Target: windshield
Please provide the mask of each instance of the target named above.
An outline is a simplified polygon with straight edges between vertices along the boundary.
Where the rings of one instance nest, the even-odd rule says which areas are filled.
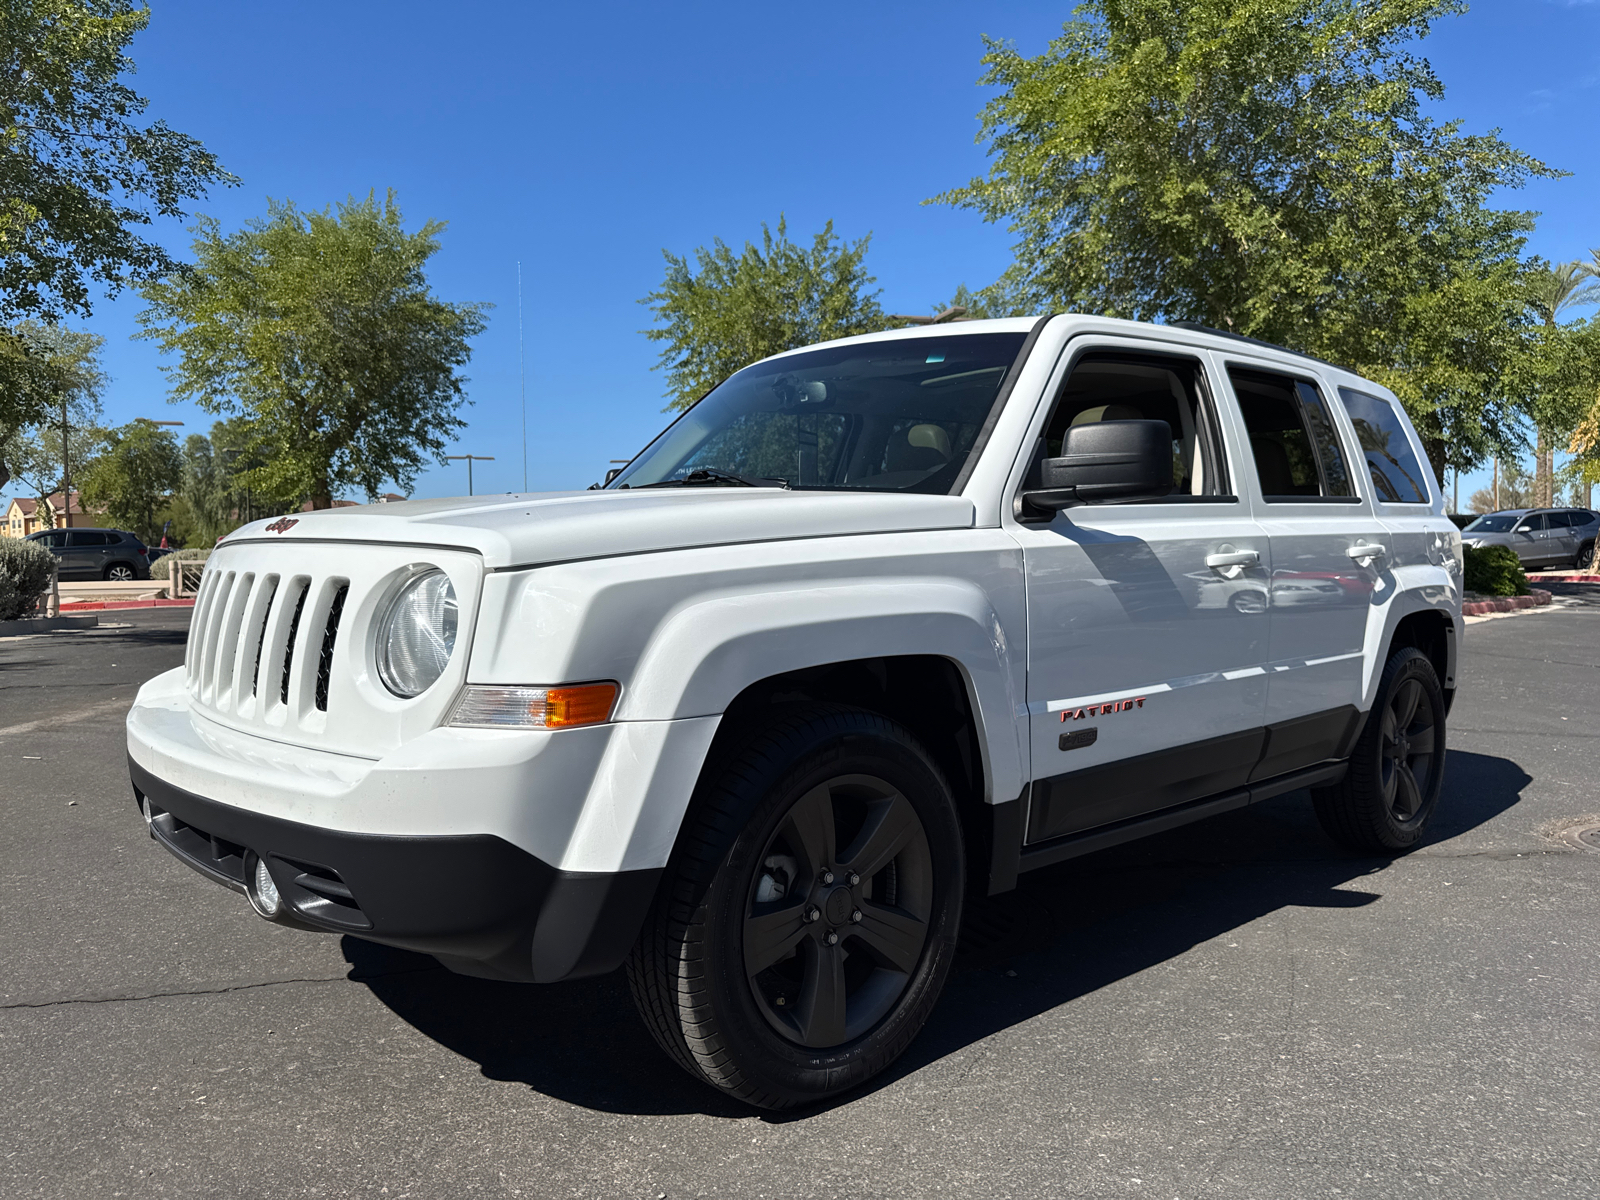
[[[852,489],[946,494],[952,489],[1026,335],[1020,332],[906,338],[819,349],[748,366],[714,389],[650,444],[609,486],[616,488],[700,484],[784,486],[801,489]]]
[[[1509,532],[1521,518],[1522,514],[1514,513],[1499,513],[1480,516],[1466,526],[1464,532]]]

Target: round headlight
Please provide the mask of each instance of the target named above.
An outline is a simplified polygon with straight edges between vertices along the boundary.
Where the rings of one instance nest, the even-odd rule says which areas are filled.
[[[446,573],[434,568],[411,578],[394,598],[379,625],[377,639],[377,668],[386,688],[399,697],[411,698],[427,690],[441,676],[452,654],[458,627],[457,597]]]

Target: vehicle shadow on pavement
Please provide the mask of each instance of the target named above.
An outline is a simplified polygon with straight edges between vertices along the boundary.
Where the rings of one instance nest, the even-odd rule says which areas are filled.
[[[803,1120],[888,1085],[992,1035],[1173,958],[1285,907],[1361,908],[1382,899],[1376,888],[1390,860],[1345,855],[1319,831],[1307,793],[1299,792],[1131,844],[1022,876],[1015,892],[970,901],[954,973],[926,1029],[899,1062],[864,1088],[826,1104],[763,1117],[774,1122]],[[488,1078],[523,1084],[565,1102],[603,1111],[640,1115],[694,1112],[744,1118],[755,1111],[693,1080],[665,1057],[636,1018],[622,974],[540,988],[450,975],[428,958],[345,938],[351,980],[364,983],[380,1001],[426,1036],[478,1063]],[[1511,759],[1451,750],[1442,803],[1425,845],[1473,830],[1514,806],[1532,777]],[[1005,1071],[1003,1060],[982,1070]]]

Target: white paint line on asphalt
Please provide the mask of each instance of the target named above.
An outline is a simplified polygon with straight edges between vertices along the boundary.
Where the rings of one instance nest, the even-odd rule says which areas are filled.
[[[42,719],[0,728],[0,737],[18,736],[56,728],[62,725],[92,719],[115,713],[125,714],[132,702],[128,700],[113,700],[99,703],[77,711],[55,715]]]

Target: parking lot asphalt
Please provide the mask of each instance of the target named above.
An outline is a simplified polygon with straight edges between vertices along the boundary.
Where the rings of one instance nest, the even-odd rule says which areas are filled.
[[[1426,846],[1394,862],[1346,856],[1320,835],[1303,792],[1023,878],[1021,889],[970,912],[959,967],[931,1023],[903,1061],[875,1086],[817,1110],[766,1116],[725,1100],[667,1062],[634,1017],[621,976],[541,988],[457,978],[422,957],[269,925],[148,840],[127,786],[121,719],[140,681],[181,661],[187,612],[118,613],[116,628],[0,642],[0,1196],[13,1198],[106,1196],[1057,1197],[1600,1197],[1600,855],[1559,842],[1552,833],[1600,809],[1600,588],[1564,584],[1558,609],[1476,624],[1467,630],[1443,806]]]

